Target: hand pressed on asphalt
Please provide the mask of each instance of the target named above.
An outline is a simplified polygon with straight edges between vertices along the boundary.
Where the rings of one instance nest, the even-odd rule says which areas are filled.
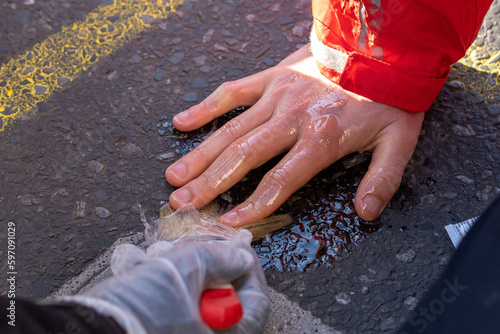
[[[357,190],[355,207],[358,215],[368,221],[376,219],[399,187],[404,169],[414,151],[424,117],[423,113],[409,113],[400,109],[372,101],[345,90],[322,76],[307,45],[292,54],[275,67],[236,81],[224,83],[202,102],[175,116],[172,123],[179,131],[190,131],[198,128],[238,106],[253,106],[227,123],[201,144],[167,169],[165,175],[169,183],[180,188],[170,195],[170,203],[175,209],[185,203],[191,203],[198,207],[203,206],[238,182],[245,174],[283,152],[288,152],[280,162],[264,176],[256,190],[248,199],[220,218],[220,222],[234,226],[240,226],[264,218],[272,213],[294,193],[319,172],[346,155],[358,151],[373,151],[373,157],[369,168]]]

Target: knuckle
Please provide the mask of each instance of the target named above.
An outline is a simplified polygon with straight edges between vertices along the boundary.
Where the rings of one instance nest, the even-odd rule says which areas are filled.
[[[384,181],[389,185],[395,190],[400,186],[402,178],[403,172],[403,170],[399,168],[392,166],[390,168],[389,166],[383,176]]]
[[[220,88],[221,93],[227,96],[232,96],[235,91],[236,91],[237,87],[237,81],[227,81],[220,85],[219,90]]]
[[[191,158],[192,161],[203,162],[212,160],[211,159],[211,153],[210,151],[205,144],[206,143],[202,143],[195,147],[194,150],[189,153],[192,157]]]
[[[234,93],[237,88],[235,82],[225,82],[219,86],[210,96],[202,101],[199,105],[203,110],[211,115],[212,119],[219,116],[217,113],[220,106],[232,100],[234,95]]]
[[[384,188],[389,189],[395,192],[399,187],[401,183],[403,172],[404,170],[395,166],[382,166],[371,172],[375,175],[378,184],[384,185]]]
[[[228,134],[230,140],[233,141],[237,140],[242,135],[242,131],[243,127],[240,120],[236,118],[227,123],[223,126],[221,131],[222,131]]]
[[[315,155],[317,159],[322,160],[327,157],[329,159],[337,156],[339,152],[339,143],[333,140],[326,135],[322,133],[315,133],[309,138],[310,150]]]
[[[247,160],[252,161],[262,159],[262,157],[266,155],[266,150],[269,150],[270,146],[275,142],[275,137],[271,132],[267,131],[262,131],[250,136],[242,137],[234,142],[234,143],[230,148],[232,153],[240,158],[244,158]]]
[[[217,191],[217,184],[212,177],[207,174],[209,173],[203,173],[198,177],[197,182],[195,195],[197,200],[196,199],[197,206],[201,206],[208,203],[219,194]]]
[[[243,158],[247,159],[251,159],[253,156],[253,151],[247,139],[242,139],[237,141],[232,145],[228,147],[229,153],[232,157],[236,157],[238,160]]]
[[[269,185],[269,187],[275,191],[278,191],[282,189],[286,188],[290,181],[290,178],[288,173],[282,169],[279,169],[275,170],[271,170],[266,176],[264,182]]]
[[[201,102],[200,102],[199,106],[201,109],[201,110],[210,112],[211,110],[211,108],[208,101],[209,101],[208,97],[207,99],[205,99]]]
[[[203,173],[198,177],[197,184],[198,182],[197,188],[197,192],[196,196],[201,199],[207,198],[206,197],[204,189],[213,189],[214,187],[214,181],[212,177],[211,177],[209,173]]]

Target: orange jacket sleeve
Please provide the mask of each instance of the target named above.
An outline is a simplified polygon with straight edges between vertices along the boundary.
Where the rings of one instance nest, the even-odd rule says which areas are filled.
[[[428,109],[438,94],[449,74],[449,66],[461,58],[477,36],[481,23],[493,0],[325,0],[312,0],[314,26],[311,36],[311,48],[322,74],[345,89],[373,100],[404,109],[410,112],[420,112]]]

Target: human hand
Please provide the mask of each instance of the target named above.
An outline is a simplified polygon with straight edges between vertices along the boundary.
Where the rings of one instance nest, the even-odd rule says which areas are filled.
[[[355,201],[356,212],[363,220],[370,221],[378,217],[398,188],[405,168],[415,148],[424,117],[424,113],[412,113],[370,100],[343,89],[322,76],[307,45],[291,55],[276,66],[262,72],[236,81],[224,83],[202,102],[173,117],[173,125],[180,131],[191,131],[239,106],[252,105],[252,107],[227,123],[192,151],[168,168],[165,173],[167,181],[174,186],[182,187],[171,194],[169,201],[174,209],[185,203],[191,203],[197,207],[203,206],[238,182],[245,174],[279,154],[288,151],[284,158],[270,171],[266,174],[255,191],[246,201],[219,218],[220,222],[233,226],[241,226],[266,217],[275,211],[290,196],[319,172],[344,156],[357,151],[373,151],[372,161],[357,190]]]
[[[101,283],[83,295],[70,297],[70,300],[95,308],[99,313],[113,317],[128,333],[214,333],[201,319],[199,308],[200,297],[203,291],[214,284],[232,282],[241,302],[243,310],[243,317],[238,324],[223,333],[260,333],[264,331],[270,308],[266,282],[259,260],[250,245],[251,233],[243,229],[229,242],[219,241],[210,243],[194,241],[184,243],[179,246],[170,242],[162,241],[154,244],[148,248],[147,254],[134,245],[127,244],[119,246],[113,254],[111,265],[115,277]]]

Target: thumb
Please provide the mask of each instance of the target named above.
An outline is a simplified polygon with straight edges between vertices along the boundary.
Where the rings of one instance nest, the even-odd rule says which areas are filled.
[[[380,145],[374,150],[371,163],[367,172],[361,182],[356,193],[355,204],[356,211],[360,218],[366,221],[371,221],[378,218],[397,190],[399,188],[404,170],[414,149],[414,146],[404,145],[392,145],[389,143],[384,145]]]

